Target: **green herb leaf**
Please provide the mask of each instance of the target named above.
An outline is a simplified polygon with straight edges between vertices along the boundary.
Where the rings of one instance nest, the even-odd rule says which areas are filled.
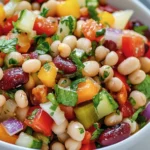
[[[52,68],[51,67],[49,63],[45,63],[43,66],[46,71],[48,71]]]
[[[84,129],[83,128],[79,128],[80,135],[81,134],[85,133],[84,132]]]
[[[28,126],[25,131],[25,133],[29,134],[27,135],[32,135],[33,133],[33,132],[32,128]]]
[[[136,121],[138,117],[138,116],[144,109],[144,107],[139,108],[133,115],[132,114],[131,120]]]
[[[10,58],[9,61],[9,65],[17,65],[18,63],[16,59],[12,58]]]
[[[76,91],[78,87],[78,85],[79,83],[87,81],[86,80],[86,78],[82,78],[78,79],[72,82],[70,86],[71,89]]]
[[[98,45],[97,42],[93,41],[92,44],[92,50],[86,55],[91,56],[95,56],[95,51]]]
[[[50,38],[54,41],[59,40],[59,36],[56,34],[54,35]]]
[[[35,109],[30,116],[27,117],[28,120],[33,120],[38,112],[39,110],[40,109]]]
[[[134,31],[135,31],[140,34],[144,35],[144,31],[148,30],[148,26],[136,26],[134,27]]]
[[[9,53],[15,51],[16,51],[16,47],[18,40],[17,38],[12,38],[14,39],[5,40],[7,39],[1,39],[0,42],[0,51],[4,53]]]
[[[78,98],[76,91],[74,91],[68,88],[63,88],[57,85],[55,85],[55,89],[56,99],[59,104],[62,104],[68,106],[75,106],[77,102]]]
[[[86,0],[86,5],[87,7],[91,6],[96,7],[99,5],[99,1],[97,0]]]
[[[132,97],[130,97],[129,100],[133,107],[134,106],[136,105],[136,102],[134,98]]]
[[[44,7],[42,10],[42,12],[40,14],[41,16],[46,17],[47,13],[48,13],[49,9]]]
[[[98,37],[104,35],[106,31],[106,29],[100,29],[102,30],[98,30],[96,33],[96,37]]]

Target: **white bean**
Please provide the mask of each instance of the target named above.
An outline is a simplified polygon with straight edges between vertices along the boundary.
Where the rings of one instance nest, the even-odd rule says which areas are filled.
[[[25,89],[27,90],[31,89],[35,87],[35,82],[32,76],[30,75],[29,74],[29,79],[27,83],[25,84],[24,85]]]
[[[25,61],[22,66],[23,71],[29,73],[34,73],[40,70],[41,66],[41,62],[37,59],[30,59],[26,61]]]
[[[82,25],[86,22],[82,20],[78,20],[80,21],[77,21],[77,25],[75,31],[74,30],[74,35],[79,38],[82,36]]]
[[[71,50],[70,46],[64,43],[60,43],[58,47],[58,51],[61,57],[66,58],[70,55],[71,51]]]
[[[42,54],[44,55],[39,55],[38,58],[41,62],[42,65],[46,63],[47,62],[51,62],[52,61],[52,57],[51,56],[47,54]]]
[[[139,69],[141,65],[140,66],[140,62],[137,58],[133,57],[130,57],[126,59],[121,63],[119,64],[118,69],[119,73],[120,73],[124,75],[128,75],[135,71],[135,70]]]
[[[63,144],[59,142],[56,142],[52,144],[51,149],[52,150],[65,150],[65,146]]]
[[[15,100],[18,106],[18,107],[23,108],[27,107],[28,105],[28,99],[26,93],[22,90],[18,90],[15,94]]]
[[[139,126],[138,126],[137,122],[132,120],[132,122],[129,118],[125,118],[124,120],[123,118],[123,122],[125,122],[129,124],[130,126],[130,133],[132,134],[138,131],[139,130]]]
[[[52,54],[50,54],[54,57],[58,55],[58,47],[61,42],[58,40],[54,41],[51,45],[51,50]]]
[[[73,35],[69,35],[67,36],[63,39],[63,43],[67,44],[68,45],[69,45],[72,50],[76,47],[77,43],[77,38]]]
[[[129,96],[129,97],[132,101],[132,98],[135,102],[135,105],[133,106],[136,110],[137,109],[145,105],[146,105],[147,99],[146,97],[142,92],[138,91],[134,90],[136,91],[132,91]]]
[[[114,75],[114,71],[113,70],[110,66],[106,65],[102,66],[99,70],[99,74],[104,81],[105,82],[106,82],[111,79]]]
[[[21,11],[25,9],[31,10],[32,8],[30,3],[26,1],[22,1],[20,2],[19,2],[15,9],[16,13],[17,12]]]
[[[64,133],[57,135],[59,141],[63,143],[65,143],[65,142],[69,137],[69,136],[65,131]]]
[[[40,10],[40,4],[37,2],[33,2],[32,5],[32,10]]]
[[[65,132],[68,125],[68,121],[66,119],[62,124],[58,125],[54,123],[52,127],[52,131],[57,135],[61,134]]]
[[[73,140],[74,139],[70,138],[66,140],[65,145],[66,149],[69,150],[80,150],[81,146],[81,142]]]
[[[0,68],[0,81],[3,77],[3,71],[1,67]]]
[[[129,81],[130,79],[131,84],[139,84],[145,79],[146,75],[144,71],[140,70],[137,70],[135,71],[128,76]]]
[[[100,66],[98,62],[96,61],[87,61],[83,63],[85,67],[84,68],[82,72],[83,76],[93,77],[97,75],[99,72],[99,68]]]
[[[6,100],[5,96],[4,96],[0,94],[0,107],[1,107],[5,104]]]
[[[71,121],[68,126],[67,131],[67,132],[70,136],[71,138],[77,141],[82,141],[85,135],[85,130],[82,124],[76,121]]]
[[[92,50],[92,44],[90,40],[86,38],[80,38],[79,40],[78,38],[77,44],[77,48],[84,50],[87,54],[88,53]]]
[[[95,51],[95,56],[97,61],[101,61],[104,60],[108,53],[110,52],[109,49],[108,49],[103,46],[98,46]]]
[[[119,114],[115,112],[113,113],[112,113],[109,115],[105,117],[104,121],[105,125],[110,126],[114,126],[120,123],[121,123],[121,122],[123,118],[123,116],[121,112],[119,112]]]
[[[119,59],[119,58],[116,52],[112,51],[109,53],[108,53],[104,61],[104,65],[107,65],[112,66],[116,65]]]
[[[121,80],[119,78],[115,77],[112,78],[107,82],[106,83],[107,88],[111,91],[113,92],[117,92],[121,90],[123,85]]]
[[[140,58],[139,59],[141,64],[141,68],[145,73],[149,73],[150,71],[150,59],[146,57],[142,57]]]

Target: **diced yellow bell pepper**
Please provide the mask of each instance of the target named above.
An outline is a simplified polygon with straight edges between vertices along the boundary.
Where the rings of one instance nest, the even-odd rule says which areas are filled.
[[[78,1],[79,0],[67,0],[63,2],[60,2],[57,6],[57,15],[61,17],[64,16],[72,15],[73,16],[77,18],[81,17],[80,16],[80,7]]]
[[[108,25],[112,27],[115,21],[115,20],[112,14],[108,12],[105,11],[99,14],[100,19],[100,23],[102,23],[104,25],[108,24]]]
[[[40,70],[38,74],[38,78],[42,81],[42,83],[48,87],[54,87],[55,83],[56,76],[57,74],[57,70],[58,70],[53,62],[48,63],[44,64],[42,68]]]
[[[0,24],[2,24],[5,18],[5,12],[3,7],[1,3],[0,6]]]

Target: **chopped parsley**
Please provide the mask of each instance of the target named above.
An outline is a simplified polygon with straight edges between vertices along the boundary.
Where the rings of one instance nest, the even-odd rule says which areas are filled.
[[[98,45],[97,42],[93,41],[92,44],[92,50],[86,55],[91,56],[95,56],[95,51]]]
[[[52,102],[53,105],[57,105],[58,107],[58,104],[55,97],[53,93],[49,93],[47,96],[47,99]]]
[[[48,13],[49,9],[44,7],[42,10],[42,13],[41,11],[40,16],[45,17],[46,17],[47,13]]]
[[[107,77],[108,77],[110,73],[109,72],[105,70],[102,77],[101,78],[103,82]]]
[[[54,35],[50,38],[54,41],[59,40],[59,36],[56,34]]]
[[[0,42],[0,51],[7,54],[8,53],[15,51],[16,51],[16,46],[18,42],[18,39],[16,38],[12,38],[14,39],[7,39],[9,40],[3,39],[1,39]]]
[[[9,61],[9,65],[17,65],[18,63],[18,61],[16,59],[12,58],[10,58]]]
[[[133,115],[132,114],[131,120],[136,121],[138,117],[138,116],[144,109],[144,107],[139,108]]]
[[[136,26],[134,27],[134,31],[140,34],[144,35],[144,32],[148,30],[148,26],[143,26],[145,25],[141,26]]]
[[[31,114],[31,115],[26,118],[29,120],[33,120],[38,112],[39,110],[40,109],[35,109]]]
[[[51,67],[49,63],[45,63],[43,66],[46,71],[48,71],[52,68]]]
[[[119,116],[120,114],[120,110],[116,110],[116,112]]]
[[[106,31],[106,29],[100,29],[102,30],[98,30],[96,33],[96,37],[98,37],[104,35]]]
[[[80,135],[81,134],[85,133],[84,132],[84,129],[83,128],[79,128]]]
[[[136,105],[136,102],[134,98],[132,97],[130,97],[129,100],[133,107],[134,106]]]

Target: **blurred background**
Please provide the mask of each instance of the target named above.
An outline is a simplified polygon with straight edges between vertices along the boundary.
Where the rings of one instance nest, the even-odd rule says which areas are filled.
[[[150,9],[150,0],[139,0],[143,3]]]

